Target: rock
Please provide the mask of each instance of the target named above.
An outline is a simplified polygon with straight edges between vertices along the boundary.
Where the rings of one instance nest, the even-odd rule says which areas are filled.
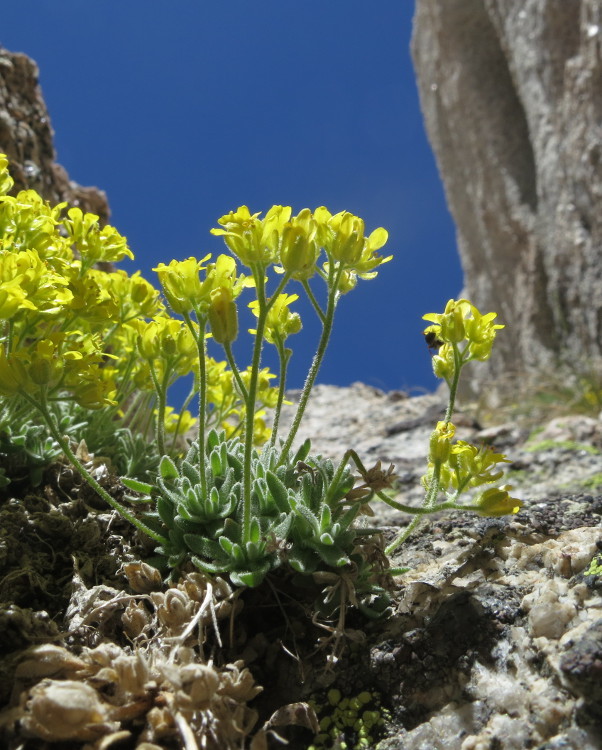
[[[0,151],[8,156],[11,175],[15,181],[14,192],[25,189],[34,189],[53,204],[64,201],[98,215],[104,225],[109,219],[109,208],[105,192],[93,187],[83,187],[70,180],[64,168],[55,162],[56,156],[53,144],[53,134],[48,113],[38,81],[38,69],[36,64],[24,54],[10,52],[0,46]]]
[[[570,415],[562,417],[556,417],[549,421],[543,428],[541,432],[538,432],[535,439],[541,442],[545,441],[568,442],[572,441],[576,442],[587,443],[598,446],[602,445],[602,419],[595,419],[582,415]]]
[[[579,639],[568,643],[567,648],[560,660],[560,668],[565,678],[576,692],[592,702],[602,704],[602,618],[588,627]]]
[[[458,245],[465,276],[464,294],[482,311],[495,310],[507,327],[500,335],[489,366],[470,372],[472,391],[493,378],[499,387],[509,380],[516,389],[514,374],[533,373],[563,365],[571,372],[588,367],[602,358],[602,216],[598,208],[602,194],[602,11],[599,0],[527,0],[521,2],[502,0],[417,0],[412,46],[422,109],[457,230]]]
[[[371,646],[370,658],[361,664],[364,673],[371,672],[376,685],[392,698],[393,710],[404,729],[378,744],[378,750],[440,748],[460,750],[521,750],[526,747],[551,748],[582,748],[590,750],[600,747],[599,717],[602,622],[599,618],[601,595],[586,585],[581,575],[600,539],[600,528],[588,510],[589,500],[575,497],[585,523],[577,529],[550,533],[545,538],[533,532],[531,509],[527,508],[514,519],[477,519],[456,515],[409,539],[399,561],[414,567],[399,579],[403,586],[398,609],[381,641]],[[434,533],[437,556],[425,543]],[[561,561],[569,559],[567,570]],[[553,515],[551,503],[546,510]]]

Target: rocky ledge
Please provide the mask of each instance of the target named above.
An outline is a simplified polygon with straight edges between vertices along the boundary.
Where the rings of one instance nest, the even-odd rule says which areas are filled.
[[[602,609],[602,561],[602,420],[579,415],[556,417],[531,433],[513,421],[484,429],[467,411],[457,416],[459,438],[492,443],[509,457],[508,478],[525,505],[516,517],[494,519],[456,512],[427,520],[403,545],[393,563],[411,569],[398,579],[400,590],[397,611],[383,632],[381,626],[368,636],[370,647],[344,665],[350,693],[369,679],[387,698],[398,730],[378,744],[378,750],[518,750],[524,748],[594,750],[601,747]],[[421,497],[420,476],[424,471],[429,433],[445,408],[442,398],[434,394],[410,398],[357,384],[345,389],[320,385],[310,402],[303,434],[312,438],[313,450],[336,459],[352,446],[368,467],[378,460],[395,465],[399,478],[399,500],[418,505]],[[391,539],[408,520],[384,504],[374,503],[375,521]]]
[[[0,702],[0,740],[10,750],[49,750],[56,746],[82,750],[154,750],[205,747],[211,750],[280,747],[260,723],[283,714],[308,728],[289,731],[289,749],[305,750],[313,739],[305,701],[314,697],[327,709],[332,696],[380,700],[381,736],[361,745],[347,738],[347,746],[388,750],[520,750],[524,748],[596,750],[601,747],[602,678],[602,422],[583,416],[555,417],[531,433],[515,420],[484,428],[468,408],[455,417],[459,437],[489,442],[509,456],[509,479],[525,505],[515,517],[487,518],[460,512],[429,517],[403,544],[392,563],[409,571],[395,578],[394,613],[388,620],[369,621],[352,612],[334,627],[311,621],[301,606],[284,613],[283,625],[259,592],[243,601],[225,582],[210,582],[197,572],[188,572],[180,582],[164,583],[157,571],[138,562],[153,552],[125,521],[103,510],[65,465],[49,469],[41,492],[5,499],[0,505]],[[413,398],[357,384],[348,388],[316,387],[301,434],[312,439],[314,451],[338,460],[353,447],[368,468],[378,461],[396,466],[399,501],[419,505],[429,435],[445,404],[436,393]],[[408,521],[407,517],[375,501],[373,522],[390,541]],[[334,631],[344,635],[336,652],[316,645]],[[226,658],[215,643],[214,617],[220,619]],[[108,490],[121,492],[119,481],[104,472]],[[205,612],[209,586],[213,587],[214,613]],[[292,419],[293,403],[283,421]]]

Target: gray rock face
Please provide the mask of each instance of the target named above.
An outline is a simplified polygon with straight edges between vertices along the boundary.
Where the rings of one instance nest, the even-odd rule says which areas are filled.
[[[602,745],[601,729],[602,609],[602,494],[602,418],[568,415],[547,421],[532,435],[517,419],[483,429],[468,411],[454,415],[458,438],[476,444],[489,443],[509,457],[505,479],[525,505],[516,516],[485,518],[462,512],[437,514],[428,518],[396,552],[392,564],[408,570],[396,579],[400,586],[396,612],[384,629],[369,631],[366,644],[339,667],[348,695],[357,694],[368,677],[390,704],[396,726],[376,750],[520,750],[524,748],[598,750]],[[395,465],[399,503],[419,506],[425,494],[419,479],[425,469],[430,434],[444,407],[443,395],[431,394],[408,399],[398,392],[385,393],[357,382],[349,388],[320,385],[313,390],[297,442],[310,436],[313,450],[338,462],[347,448],[354,448],[368,469],[378,460]],[[387,540],[394,539],[410,517],[376,500],[368,524],[379,528]],[[282,427],[284,435],[294,412],[294,404],[283,413]]]
[[[478,368],[473,386],[490,377],[537,371],[556,363],[586,367],[602,357],[602,215],[599,208],[602,191],[602,2],[594,0],[417,0],[412,49],[426,126],[444,183],[448,202],[456,223],[459,250],[465,275],[465,293],[481,311],[496,310],[508,328],[500,335],[489,368]]]
[[[109,207],[105,193],[93,187],[83,187],[70,180],[64,168],[55,162],[56,156],[53,144],[53,134],[47,109],[38,82],[38,69],[35,63],[24,54],[10,52],[0,46],[0,151],[9,157],[11,175],[15,181],[14,191],[33,188],[53,204],[64,201],[98,215],[105,224],[109,217]]]

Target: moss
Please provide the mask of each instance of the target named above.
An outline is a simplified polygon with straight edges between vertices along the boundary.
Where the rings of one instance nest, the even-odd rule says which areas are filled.
[[[531,445],[528,442],[524,449],[529,452],[539,452],[556,449],[561,449],[575,452],[584,451],[592,455],[599,455],[601,451],[590,444],[567,440],[566,441],[544,440]]]
[[[385,721],[390,718],[390,712],[381,705],[379,692],[371,691],[364,691],[353,697],[343,697],[339,689],[332,689],[324,696],[310,700],[310,704],[314,709],[319,719],[320,730],[307,750],[324,750],[335,747],[344,750],[365,750],[375,746],[377,740],[382,737]]]
[[[587,570],[584,571],[584,576],[602,576],[602,555],[596,555],[592,560]]]
[[[580,481],[580,486],[586,489],[595,490],[602,489],[602,472],[598,472],[585,479]]]

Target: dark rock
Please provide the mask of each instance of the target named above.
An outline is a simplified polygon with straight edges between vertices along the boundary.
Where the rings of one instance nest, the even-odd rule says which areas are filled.
[[[602,703],[602,618],[588,628],[579,640],[569,645],[560,660],[560,668],[563,674],[570,684],[573,690],[586,699],[587,703]]]
[[[93,187],[83,187],[70,180],[64,168],[56,162],[56,155],[53,143],[53,133],[48,112],[39,86],[37,64],[24,54],[10,52],[0,46],[0,152],[7,154],[11,174],[15,182],[13,192],[26,189],[34,189],[53,205],[63,201],[99,216],[103,224],[109,220],[109,208],[105,192]]]

